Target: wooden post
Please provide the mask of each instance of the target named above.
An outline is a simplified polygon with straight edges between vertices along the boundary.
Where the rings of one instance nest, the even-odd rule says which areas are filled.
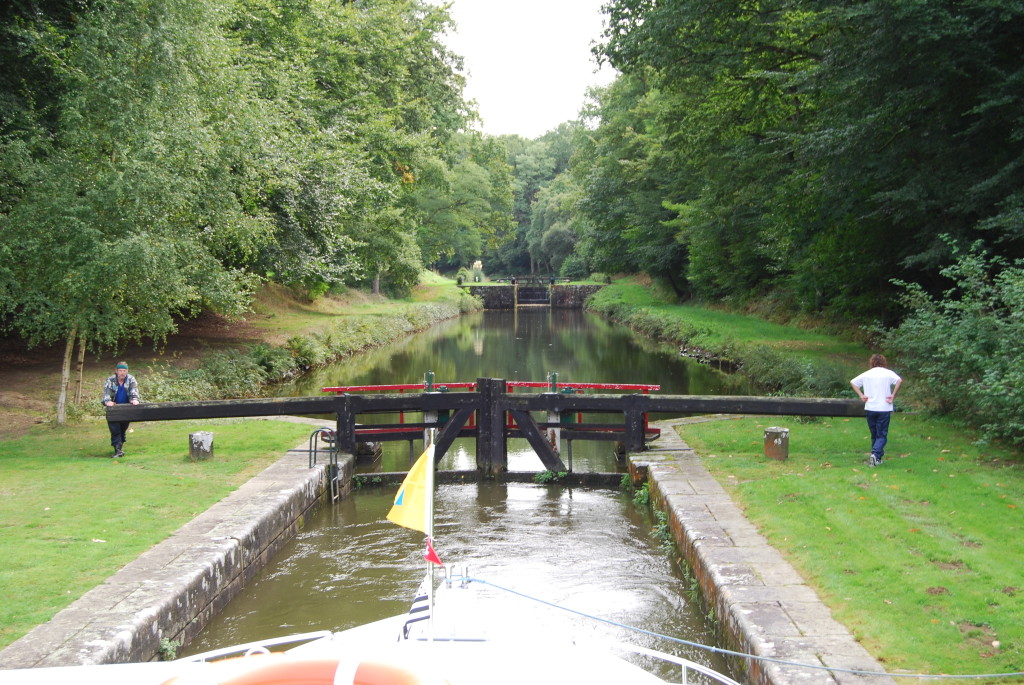
[[[501,397],[507,392],[506,379],[477,378],[477,389],[480,396],[480,403],[478,412],[477,459],[478,470],[486,477],[491,478],[507,469],[507,447],[505,437],[505,411],[499,408]]]
[[[567,470],[559,456],[548,441],[545,433],[541,431],[532,417],[528,412],[510,409],[509,413],[515,420],[520,430],[538,455],[546,469],[555,473],[559,473]]]
[[[337,398],[337,408],[336,412],[337,420],[336,431],[338,451],[354,455],[356,447],[355,426],[355,416],[353,413],[351,405],[351,397],[348,395],[343,395]]]
[[[644,448],[645,415],[641,404],[643,395],[623,396],[625,420],[625,436],[624,445],[627,452],[641,452]]]

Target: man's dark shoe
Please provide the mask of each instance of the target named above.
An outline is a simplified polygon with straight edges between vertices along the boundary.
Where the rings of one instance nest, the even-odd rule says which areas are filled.
[[[124,456],[124,454],[121,445],[114,445],[114,453],[111,458],[119,458]]]
[[[870,466],[875,467],[882,465],[882,459],[875,454],[871,454],[870,459]]]

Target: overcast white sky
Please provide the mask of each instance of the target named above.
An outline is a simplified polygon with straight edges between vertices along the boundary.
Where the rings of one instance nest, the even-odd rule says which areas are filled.
[[[591,43],[599,39],[603,27],[600,6],[604,0],[453,0],[450,12],[457,24],[457,32],[446,39],[452,51],[464,57],[467,77],[466,97],[477,101],[484,132],[492,135],[517,134],[532,139],[565,122],[576,118],[584,102],[586,88],[593,85],[606,85],[613,80],[615,72],[607,65],[598,70],[590,52]]]

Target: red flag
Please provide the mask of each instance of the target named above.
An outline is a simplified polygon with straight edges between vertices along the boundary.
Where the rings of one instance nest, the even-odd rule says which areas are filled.
[[[426,544],[426,552],[424,555],[424,559],[427,561],[437,565],[443,565],[440,559],[433,548],[431,543],[431,539],[427,537]]]

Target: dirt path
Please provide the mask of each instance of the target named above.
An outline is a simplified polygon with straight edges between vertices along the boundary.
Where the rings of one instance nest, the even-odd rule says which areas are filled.
[[[63,346],[44,346],[29,348],[17,338],[0,338],[0,440],[20,436],[33,426],[53,421],[55,414],[55,403],[59,392]],[[185,367],[195,362],[199,355],[211,349],[223,348],[261,340],[262,330],[251,323],[231,323],[215,314],[203,314],[199,318],[181,324],[178,334],[170,338],[162,350],[154,350],[152,345],[133,345],[120,354],[87,354],[83,376],[83,398],[95,397],[118,360],[126,360],[141,382],[147,369],[156,363]]]
[[[339,294],[329,294],[311,302],[304,294],[276,284],[265,284],[255,295],[253,309],[242,322],[232,322],[209,311],[194,319],[178,323],[178,332],[157,350],[152,344],[132,345],[120,353],[87,354],[83,376],[83,397],[98,402],[104,379],[110,375],[119,359],[127,361],[132,374],[138,378],[142,395],[145,401],[145,375],[153,365],[187,368],[195,365],[198,358],[209,351],[258,342],[281,345],[294,335],[307,333],[335,325],[339,316],[357,316],[387,309],[395,304],[384,297],[352,290]],[[56,401],[59,393],[64,344],[30,348],[15,337],[0,338],[0,441],[21,435],[33,426],[54,421]],[[437,286],[421,285],[414,288],[414,293],[421,301],[437,297]],[[70,392],[73,397],[76,382],[74,378]]]

